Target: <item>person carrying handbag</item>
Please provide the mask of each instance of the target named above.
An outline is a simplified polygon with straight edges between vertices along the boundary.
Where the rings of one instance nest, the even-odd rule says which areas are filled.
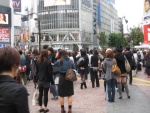
[[[75,66],[72,60],[71,61],[67,55],[67,52],[65,50],[61,50],[60,49],[59,54],[60,59],[55,62],[54,64],[58,66],[60,75],[59,81],[58,90],[59,99],[61,107],[61,113],[66,113],[64,106],[64,97],[67,97],[68,99],[68,113],[72,113],[72,95],[74,95],[74,90],[73,81],[66,80],[66,73],[68,69],[69,65],[68,66],[70,60],[70,67],[73,69],[75,69]]]
[[[115,89],[116,81],[115,76],[116,76],[112,71],[112,66],[114,63],[114,54],[112,50],[110,49],[108,50],[106,50],[106,58],[104,60],[103,65],[103,69],[105,73],[105,78],[107,87],[108,97],[108,101],[110,102],[114,102],[115,100]]]
[[[115,58],[117,62],[118,67],[120,68],[121,74],[120,76],[117,76],[116,80],[117,78],[117,84],[119,95],[119,99],[122,99],[122,83],[124,87],[127,95],[128,100],[130,98],[129,91],[127,83],[127,74],[128,76],[125,66],[125,58],[123,53],[122,52],[122,48],[116,48],[116,53]]]
[[[20,56],[21,62],[20,60],[19,73],[18,73],[20,80],[19,79],[20,83],[20,84],[25,85],[27,84],[27,80],[26,69],[26,60],[25,56],[22,51],[23,50],[19,50]]]

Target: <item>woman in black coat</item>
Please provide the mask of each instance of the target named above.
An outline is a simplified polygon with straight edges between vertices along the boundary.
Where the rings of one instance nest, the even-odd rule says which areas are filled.
[[[48,112],[49,110],[48,108],[47,110],[48,96],[49,86],[50,82],[53,86],[54,82],[52,76],[52,69],[51,62],[49,60],[48,55],[48,51],[45,49],[43,49],[40,54],[39,59],[38,57],[37,72],[37,78],[39,89],[39,102],[40,108],[39,112]],[[44,110],[42,107],[42,103],[43,91],[44,93]]]
[[[5,47],[0,49],[0,113],[29,113],[28,100],[28,94],[26,88],[22,85],[17,83],[14,79],[15,75],[16,77],[18,72],[18,67],[20,63],[20,56],[18,52],[14,49],[10,47]]]

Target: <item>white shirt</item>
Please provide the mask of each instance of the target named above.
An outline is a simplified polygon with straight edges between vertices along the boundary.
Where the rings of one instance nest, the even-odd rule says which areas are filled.
[[[137,65],[137,60],[138,58],[137,53],[133,53],[133,56],[135,60],[135,61]]]

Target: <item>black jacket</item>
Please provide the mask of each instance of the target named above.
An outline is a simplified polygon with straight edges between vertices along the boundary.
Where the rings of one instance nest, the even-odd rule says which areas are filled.
[[[85,59],[83,60],[79,63],[78,67],[84,67],[84,68],[88,67],[89,61],[88,56],[87,55],[81,58]]]
[[[16,82],[12,77],[5,75],[0,75],[0,113],[29,113],[28,100],[28,95],[27,91],[25,87],[17,83]]]
[[[116,53],[115,58],[117,62],[117,66],[120,68],[121,74],[126,73],[125,64],[125,59],[123,54],[117,54]]]
[[[99,61],[98,57],[96,57],[92,56],[91,59],[91,67],[98,67],[98,59]]]
[[[54,83],[52,75],[52,66],[50,61],[44,61],[46,62],[43,61],[37,64],[37,79],[39,83],[50,83],[50,81],[53,86]]]
[[[134,64],[133,63],[133,58],[132,60],[133,56],[133,53],[130,51],[126,51],[124,54],[126,57],[130,65],[131,68]]]

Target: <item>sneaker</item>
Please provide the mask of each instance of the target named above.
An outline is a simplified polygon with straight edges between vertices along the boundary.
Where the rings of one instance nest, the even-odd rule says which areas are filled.
[[[55,97],[51,98],[51,100],[57,100],[58,98],[59,97]]]

